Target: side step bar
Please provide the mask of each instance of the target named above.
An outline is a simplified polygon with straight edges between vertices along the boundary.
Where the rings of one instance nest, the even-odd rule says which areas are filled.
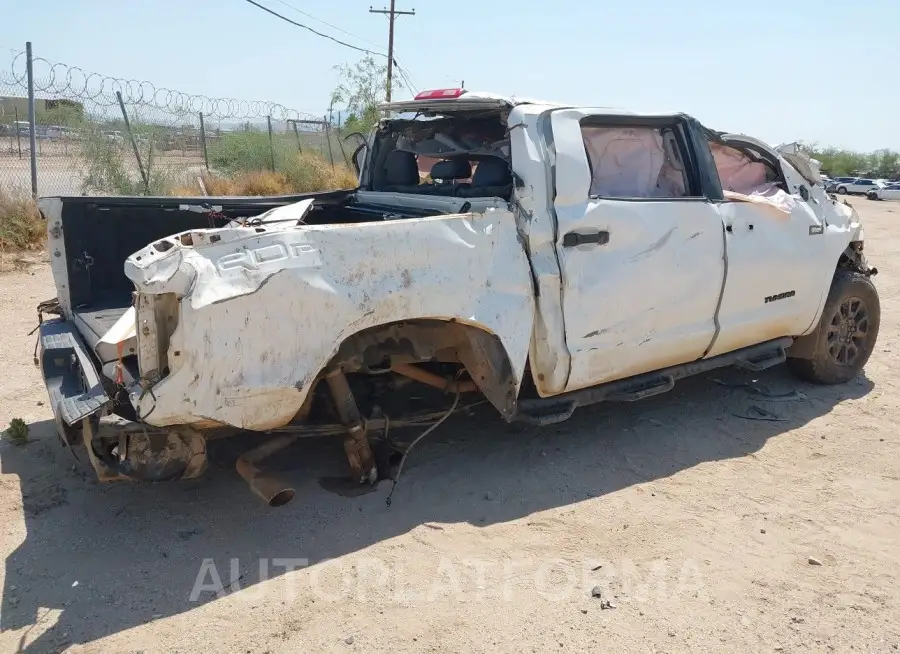
[[[673,389],[676,380],[715,369],[733,365],[756,372],[786,362],[786,350],[794,340],[789,337],[784,337],[717,356],[615,381],[549,398],[527,399],[520,401],[513,420],[538,425],[547,425],[561,422],[571,417],[576,408],[606,401],[635,401],[663,393]]]

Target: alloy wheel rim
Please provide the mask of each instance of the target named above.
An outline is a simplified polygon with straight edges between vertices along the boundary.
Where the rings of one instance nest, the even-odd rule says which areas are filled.
[[[861,298],[851,297],[842,301],[832,318],[827,333],[827,346],[829,355],[833,361],[842,366],[851,366],[857,361],[864,349],[870,326],[868,309]]]

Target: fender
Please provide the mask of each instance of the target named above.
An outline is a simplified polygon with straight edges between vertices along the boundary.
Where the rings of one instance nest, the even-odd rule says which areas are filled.
[[[840,258],[834,272],[835,275],[841,270],[849,270],[861,273],[867,276],[873,276],[877,274],[877,269],[869,267],[863,254],[863,241],[855,241],[849,244]],[[787,352],[790,358],[811,359],[816,356],[816,350],[819,341],[818,337],[821,315],[824,310],[825,299],[823,300],[817,314],[813,329],[795,340]],[[831,282],[825,293],[826,300],[831,287]]]
[[[823,240],[822,253],[823,264],[819,281],[819,286],[822,290],[815,315],[805,331],[801,334],[795,335],[801,337],[814,333],[820,322],[835,271],[843,265],[868,267],[862,254],[865,235],[857,212],[847,202],[839,202],[819,189],[813,188],[814,197],[821,203],[829,203],[834,211],[825,222],[823,232],[809,237]],[[792,349],[791,357],[797,350]]]

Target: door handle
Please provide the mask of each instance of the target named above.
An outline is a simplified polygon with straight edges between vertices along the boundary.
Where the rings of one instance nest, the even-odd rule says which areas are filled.
[[[598,232],[586,233],[569,232],[563,236],[563,247],[573,247],[586,244],[599,245],[603,245],[609,242],[609,231],[596,231]]]

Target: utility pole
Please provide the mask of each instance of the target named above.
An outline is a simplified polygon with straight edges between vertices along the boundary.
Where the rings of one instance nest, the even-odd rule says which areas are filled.
[[[390,0],[390,9],[385,9],[375,10],[370,6],[370,13],[389,15],[389,32],[388,55],[386,90],[386,101],[391,102],[391,94],[392,78],[394,58],[393,54],[394,48],[394,22],[397,15],[415,15],[415,10],[407,11],[395,10],[395,0]]]

